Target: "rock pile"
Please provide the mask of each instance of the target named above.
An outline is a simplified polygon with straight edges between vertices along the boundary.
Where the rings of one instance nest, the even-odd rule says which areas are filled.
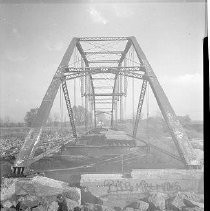
[[[25,133],[22,133],[21,136],[16,134],[12,134],[3,136],[0,137],[0,156],[2,160],[10,160],[11,158],[16,156],[20,150],[24,142],[27,130]],[[40,138],[42,143],[40,145],[38,149],[39,149],[40,153],[50,149],[54,147],[60,146],[65,140],[71,140],[71,134],[68,133],[70,132],[64,131],[60,131],[47,130],[43,131]]]
[[[81,193],[80,189],[68,186],[68,184],[64,182],[59,181],[40,176],[36,176],[32,178],[14,178],[16,179],[9,178],[5,178],[2,180],[1,191],[1,210],[7,210],[11,209],[18,210],[37,210],[35,211],[42,210],[50,210],[52,211],[61,210],[65,211],[64,207],[68,210],[72,210],[76,207],[81,205]]]
[[[198,194],[191,192],[179,192],[173,196],[170,196],[166,194],[158,192],[152,192],[154,193],[150,193],[148,197],[140,199],[137,201],[132,202],[128,204],[128,205],[121,209],[122,208],[114,209],[117,211],[123,210],[124,211],[155,211],[159,210],[164,211],[203,211],[204,209],[204,195],[202,194]]]
[[[71,210],[78,211],[158,211],[204,211],[204,195],[192,192],[178,192],[175,194],[167,194],[159,192],[149,192],[147,197],[136,199],[127,203],[126,207],[111,207],[103,206],[103,201],[90,193],[87,189],[82,187],[78,188],[74,187],[70,187],[67,183],[51,179],[41,176],[36,176],[32,178],[17,178],[13,179],[4,178],[1,187],[1,210],[21,210],[46,211],[44,210],[53,211],[67,211]]]

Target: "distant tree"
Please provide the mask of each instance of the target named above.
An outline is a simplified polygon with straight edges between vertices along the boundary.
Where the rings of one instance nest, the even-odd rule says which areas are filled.
[[[161,116],[157,115],[155,116],[151,116],[147,119],[145,119],[146,123],[146,130],[148,134],[152,137],[154,137],[158,138],[162,136],[163,134],[164,133],[168,131],[168,129],[163,118]]]
[[[186,116],[178,116],[178,118],[180,122],[183,126],[187,126],[192,123],[190,122],[192,121],[189,115],[184,115]]]
[[[60,120],[59,115],[59,113],[56,113],[56,111],[53,115],[53,124],[54,126],[58,126],[59,124],[59,118]]]
[[[98,114],[97,117],[97,123],[101,122],[105,125],[109,124],[109,122],[107,118],[107,116],[104,112],[100,111],[98,112],[102,112]]]
[[[5,116],[4,122],[4,126],[9,127],[11,123],[9,116]]]
[[[156,110],[156,115],[154,116],[158,117],[162,117],[162,114],[160,110]]]
[[[52,126],[53,122],[51,114],[50,114],[47,120],[47,124],[48,126]]]
[[[24,118],[24,120],[26,124],[26,126],[31,127],[33,121],[38,111],[38,108],[32,108],[34,109],[29,109],[31,110],[27,112]]]
[[[4,122],[0,117],[0,126],[2,127],[4,123]]]
[[[24,123],[20,122],[18,122],[17,125],[17,127],[23,127],[24,125]]]
[[[83,125],[85,124],[85,120],[86,116],[85,113],[85,109],[84,107],[79,105],[80,106],[73,106],[73,109],[72,107],[75,123],[77,125]],[[92,119],[91,117],[91,113],[87,111],[86,110],[87,114],[88,121],[90,124]]]

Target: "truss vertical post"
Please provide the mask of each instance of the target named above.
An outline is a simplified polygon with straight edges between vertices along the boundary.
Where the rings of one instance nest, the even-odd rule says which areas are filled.
[[[90,83],[92,90],[93,101],[94,115],[94,124],[96,128],[96,114],[95,99],[95,92],[93,84],[92,76],[93,75],[89,74],[90,79]],[[85,67],[89,67],[89,63],[84,52],[82,47],[80,43],[81,42],[77,42],[76,46],[77,46],[78,51],[80,52],[81,56],[84,61],[85,65]]]
[[[171,105],[156,76],[145,55],[139,45],[135,37],[130,37],[129,39],[131,40],[138,57],[141,63],[145,68],[145,72],[148,78],[148,81],[156,99],[163,116],[166,122],[174,142],[183,161],[186,165],[187,166],[197,166],[198,164],[192,147],[188,139],[187,135],[179,121]]]
[[[88,118],[88,93],[87,82],[88,84],[87,79],[87,74],[85,74],[85,129],[87,132]]]
[[[139,121],[141,117],[141,112],[143,104],[146,91],[147,84],[147,80],[143,80],[142,86],[140,94],[139,101],[137,109],[136,117],[133,130],[133,137],[136,138],[136,135],[138,127]]]
[[[117,87],[117,83],[118,75],[120,74],[116,73],[115,75],[114,82],[113,92],[112,101],[111,119],[111,126],[113,129],[114,123],[114,109],[115,97],[114,95],[116,91]],[[124,60],[126,56],[126,55],[130,48],[132,44],[133,43],[129,40],[128,40],[124,51],[123,52],[119,61],[118,67],[121,67],[122,63]]]
[[[76,106],[76,79],[74,79],[74,106]]]
[[[91,125],[95,126],[94,125],[94,112],[93,101],[91,101],[91,116],[92,120]]]
[[[126,121],[126,104],[127,90],[127,77],[125,73],[124,74],[124,88],[123,86],[124,90],[124,118]],[[126,59],[124,59],[124,67],[128,66],[127,65]]]
[[[134,121],[135,117],[134,110],[134,97],[135,99],[134,92],[134,78],[130,79],[132,80],[132,123],[134,127]]]
[[[122,123],[123,117],[123,96],[120,96],[120,120]],[[122,93],[122,75],[120,75],[120,93]]]
[[[63,80],[62,82],[62,86],[65,99],[68,113],[70,119],[70,123],[72,128],[73,137],[76,138],[77,138],[77,136],[75,124],[74,120],[73,111],[71,106],[71,102],[69,96],[67,87],[66,80]]]
[[[84,95],[84,76],[82,76],[81,79],[81,97],[85,96]],[[85,69],[84,64],[84,63],[83,59],[81,57],[81,66],[84,72]]]
[[[115,106],[115,124],[117,127],[118,121],[118,101],[116,99]]]

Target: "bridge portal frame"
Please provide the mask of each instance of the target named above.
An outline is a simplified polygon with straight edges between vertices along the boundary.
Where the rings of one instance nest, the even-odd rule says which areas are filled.
[[[173,140],[178,150],[180,156],[187,167],[197,166],[195,156],[191,145],[186,134],[175,113],[153,70],[138,43],[135,37],[107,37],[85,38],[73,38],[69,45],[59,66],[50,84],[39,108],[36,117],[21,149],[16,159],[14,167],[27,167],[32,163],[34,152],[37,147],[40,143],[40,136],[43,126],[46,122],[53,104],[57,92],[63,80],[68,80],[88,75],[91,88],[91,95],[93,100],[94,120],[94,126],[96,126],[96,118],[95,97],[96,95],[93,84],[93,80],[91,72],[97,74],[97,71],[90,68],[86,55],[88,54],[83,50],[80,41],[104,41],[127,40],[127,43],[119,61],[117,70],[109,70],[114,74],[115,74],[113,91],[112,96],[112,112],[111,110],[112,125],[113,127],[113,122],[114,108],[116,105],[117,84],[121,73],[120,69],[122,69],[121,65],[130,47],[133,46],[137,55],[144,74],[140,74],[129,71],[127,72],[127,76],[147,80],[153,92],[163,116],[166,122]],[[85,71],[69,71],[73,69],[67,67],[73,53],[75,47],[77,48],[85,64]],[[141,108],[143,103],[142,98],[146,92],[141,91],[142,95],[138,107],[133,134],[135,139],[139,121]],[[74,131],[74,119],[72,117],[71,123]],[[72,109],[69,109],[70,116],[73,116]],[[77,138],[76,134],[73,138]],[[124,74],[126,74],[125,70]]]

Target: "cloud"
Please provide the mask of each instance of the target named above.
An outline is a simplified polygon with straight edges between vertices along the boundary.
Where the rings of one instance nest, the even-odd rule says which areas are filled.
[[[198,83],[202,82],[203,79],[201,74],[197,73],[193,74],[187,74],[180,76],[179,76],[176,78],[175,79],[176,82],[183,83]]]
[[[127,5],[119,4],[113,4],[113,8],[116,16],[120,18],[125,18],[129,17],[133,15],[133,11],[130,9],[129,9]]]
[[[54,42],[56,41],[53,42],[47,41],[45,43],[46,48],[50,51],[61,51],[64,47],[64,43],[61,41]]]
[[[198,73],[193,73],[195,74],[186,74],[175,76],[171,76],[165,75],[161,77],[161,81],[163,81],[163,83],[167,83],[165,82],[172,84],[170,83],[177,84],[187,84],[185,85],[194,84],[202,84],[203,82],[203,78],[202,74]]]
[[[168,98],[177,115],[184,115],[189,114],[192,119],[202,119],[203,107],[203,77],[202,73],[191,73],[174,76],[175,75],[166,75],[159,77],[158,78],[162,87]]]
[[[99,11],[92,7],[89,7],[88,11],[93,21],[97,23],[107,24],[108,22],[108,20],[104,17],[102,15]]]
[[[13,50],[11,51],[9,50],[7,51],[6,51],[5,55],[6,59],[12,62],[23,62],[27,60],[28,56],[23,51],[15,50],[17,51]]]
[[[16,39],[20,39],[21,37],[21,35],[18,29],[16,28],[12,28],[12,32],[14,36]]]

